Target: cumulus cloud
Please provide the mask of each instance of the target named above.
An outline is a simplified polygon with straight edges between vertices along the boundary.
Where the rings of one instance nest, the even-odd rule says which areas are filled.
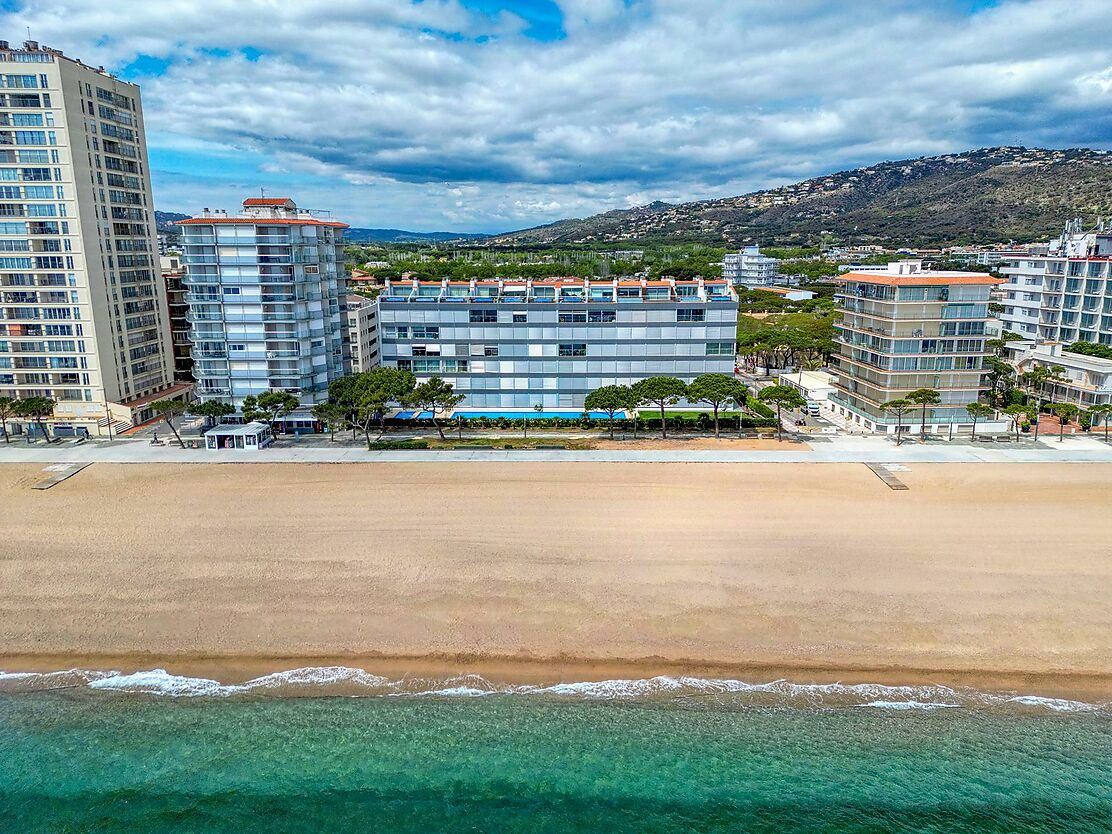
[[[970,14],[968,4],[881,0],[859,5],[832,0],[732,0],[559,0],[560,37],[539,41],[517,14],[471,8],[465,0],[340,0],[288,3],[271,0],[164,0],[158,3],[91,4],[80,0],[36,0],[2,16],[9,34],[29,24],[38,39],[84,59],[142,76],[143,59],[158,59],[159,72],[141,77],[160,205],[188,209],[225,190],[218,165],[201,175],[176,159],[160,164],[160,150],[257,159],[255,185],[288,186],[360,224],[437,228],[449,221],[470,229],[494,230],[629,205],[629,199],[670,201],[736,193],[864,163],[1003,143],[1108,146],[1112,143],[1112,42],[1106,37],[1108,0],[1006,0]]]

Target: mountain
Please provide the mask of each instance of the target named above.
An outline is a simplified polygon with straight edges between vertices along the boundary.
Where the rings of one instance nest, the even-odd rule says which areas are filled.
[[[454,240],[480,240],[489,237],[484,234],[449,232],[416,232],[394,229],[354,228],[346,229],[344,235],[345,243],[396,243],[419,242],[438,242]]]
[[[1112,152],[1086,149],[1049,150],[1018,147],[997,147],[941,156],[886,162],[735,197],[670,205],[662,203],[558,222],[485,239],[486,245],[575,243],[694,242],[733,246],[748,242],[789,244],[817,242],[824,233],[857,243],[928,245],[1037,240],[1057,232],[1070,218],[1112,214]]]
[[[155,216],[157,231],[166,233],[179,234],[180,230],[177,226],[173,225],[176,221],[188,219],[192,216],[188,214],[161,211],[155,210]]]

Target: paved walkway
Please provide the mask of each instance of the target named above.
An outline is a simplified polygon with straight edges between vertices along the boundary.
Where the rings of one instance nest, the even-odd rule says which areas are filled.
[[[657,450],[516,450],[372,451],[350,446],[309,445],[276,447],[259,452],[231,450],[217,451],[185,449],[175,446],[151,446],[148,441],[87,442],[76,446],[68,443],[0,446],[0,463],[44,462],[91,463],[319,463],[489,461],[680,462],[778,462],[855,463],[946,462],[1112,462],[1112,447],[1093,437],[1068,437],[1061,443],[1055,437],[1015,444],[946,443],[930,444],[909,443],[899,447],[882,438],[873,436],[841,436],[825,438],[811,446],[785,443],[783,448],[732,450],[661,449]]]

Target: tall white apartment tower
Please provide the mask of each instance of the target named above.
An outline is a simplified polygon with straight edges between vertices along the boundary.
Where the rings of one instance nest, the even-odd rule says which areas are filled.
[[[139,88],[30,40],[17,49],[0,40],[0,397],[48,397],[56,402],[53,417],[45,421],[53,435],[104,435],[151,416],[150,403],[159,398],[184,396],[189,385],[174,385],[165,296],[158,267],[152,196]],[[35,433],[34,423],[17,421],[13,431]]]
[[[298,208],[292,199],[281,198],[246,198],[238,216],[212,210],[180,222],[192,336],[196,393],[202,400],[219,400],[242,408],[245,397],[277,389],[297,395],[303,407],[285,420],[287,430],[311,429],[315,422],[307,409],[327,399],[328,383],[344,374],[342,300],[345,284],[341,253],[343,224],[319,217],[317,213]]]

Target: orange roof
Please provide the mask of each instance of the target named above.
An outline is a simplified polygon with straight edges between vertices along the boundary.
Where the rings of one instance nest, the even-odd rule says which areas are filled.
[[[871,273],[846,272],[834,279],[841,282],[856,281],[887,286],[937,286],[960,285],[998,285],[1002,280],[985,273],[955,272],[929,272],[905,274],[898,274],[882,272]]]
[[[349,228],[349,224],[331,221],[323,221],[312,219],[268,218],[248,217],[215,217],[213,218],[193,218],[176,222],[175,225],[201,225],[224,224],[259,225],[307,225],[324,226],[338,228]]]
[[[292,198],[282,197],[277,198],[248,198],[243,201],[242,205],[247,206],[285,206],[293,203]]]

